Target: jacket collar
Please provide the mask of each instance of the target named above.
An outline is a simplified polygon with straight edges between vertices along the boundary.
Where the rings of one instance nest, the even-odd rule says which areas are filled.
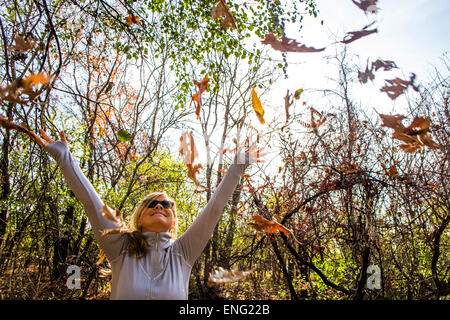
[[[150,247],[162,248],[164,249],[168,247],[172,244],[172,238],[170,233],[168,232],[158,232],[144,231],[146,232],[142,232],[142,234],[145,238],[147,242]]]

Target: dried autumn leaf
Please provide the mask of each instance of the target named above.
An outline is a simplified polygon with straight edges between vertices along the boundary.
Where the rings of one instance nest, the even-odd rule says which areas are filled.
[[[24,39],[23,37],[19,36],[15,36],[14,41],[16,41],[14,45],[9,46],[9,50],[15,51],[17,52],[24,53],[30,51],[36,47],[37,41],[36,41],[32,39]]]
[[[34,100],[47,86],[53,77],[48,75],[44,72],[38,72],[40,73],[32,74],[22,79],[17,79],[5,87],[0,87],[0,99],[8,102],[22,104],[26,104],[29,102]],[[25,100],[21,95],[27,95],[29,100]]]
[[[368,13],[375,13],[379,10],[378,9],[376,6],[376,4],[377,0],[363,0],[359,2],[352,0],[352,2],[367,14]]]
[[[308,47],[303,44],[298,43],[296,40],[290,39],[283,36],[281,41],[278,40],[273,33],[269,33],[271,34],[266,34],[265,39],[261,41],[262,44],[266,44],[271,45],[273,49],[283,52],[320,52],[326,50],[323,48],[317,49],[313,47]]]
[[[414,73],[411,76],[410,81],[403,80],[399,78],[397,78],[390,80],[385,80],[386,82],[390,84],[391,85],[386,85],[379,90],[382,92],[386,92],[389,97],[393,100],[395,99],[402,94],[403,94],[406,89],[410,86],[416,91],[418,91],[418,87],[414,85],[414,81],[416,76]]]
[[[388,176],[392,179],[395,178],[396,174],[397,176],[397,171],[396,167],[392,166],[389,169],[388,174],[387,172]]]
[[[102,210],[102,215],[107,219],[114,222],[117,226],[117,228],[113,228],[109,229],[101,230],[101,236],[104,237],[109,235],[120,234],[125,234],[129,233],[129,231],[123,219],[123,217],[120,211],[116,209],[113,209],[108,206],[104,203]]]
[[[285,102],[285,112],[286,118],[285,125],[287,124],[290,117],[289,110],[290,107],[293,103],[292,97],[288,89],[285,98],[284,97]],[[300,90],[302,91],[304,90],[300,89],[296,91],[295,94]]]
[[[200,82],[199,82],[195,80],[193,81],[196,86],[198,87],[198,91],[193,95],[191,103],[194,101],[197,103],[196,112],[195,111],[198,120],[200,116],[200,112],[202,104],[202,100],[201,96],[204,91],[207,90],[209,80],[210,80],[206,75],[205,78]]]
[[[252,86],[252,105],[255,112],[261,124],[264,124],[265,122],[264,117],[264,113],[265,113],[261,103],[258,97],[254,86]]]
[[[119,210],[114,210],[109,207],[105,204],[103,205],[102,212],[103,216],[109,220],[115,222],[117,225],[122,226],[124,225],[123,219],[121,214]]]
[[[132,15],[125,17],[125,20],[128,25],[137,24],[138,24],[140,20],[139,19],[138,17]]]
[[[222,17],[224,18],[220,21],[220,24],[221,28],[225,29],[230,28],[237,29],[237,27],[234,18],[224,0],[217,0],[218,4],[211,10],[211,15],[213,19],[218,19]]]
[[[250,271],[241,271],[236,268],[238,267],[234,267],[229,271],[221,267],[219,267],[219,268],[211,272],[208,279],[208,285],[213,286],[211,285],[233,282],[241,280],[247,276],[252,272]]]
[[[288,229],[276,221],[274,217],[272,217],[272,221],[270,221],[259,215],[254,215],[250,218],[254,221],[253,222],[249,222],[248,224],[257,230],[260,231],[271,234],[272,233],[279,231],[285,234],[285,235],[289,235],[292,234],[292,231]]]
[[[373,66],[370,70],[368,67],[368,63],[364,72],[362,72],[358,70],[358,79],[360,83],[365,84],[370,79],[372,82],[375,78],[375,75],[374,75],[372,70]]]
[[[188,170],[188,177],[193,180],[196,185],[204,188],[198,181],[196,176],[202,166],[201,164],[193,165],[194,161],[197,157],[198,153],[196,149],[192,131],[189,133],[185,132],[181,134],[180,141],[180,145],[179,152],[182,158],[183,163],[185,163]],[[187,143],[189,138],[189,144]]]
[[[371,30],[365,30],[365,28],[362,29],[364,30],[358,31],[348,32],[347,34],[341,42],[341,43],[348,44],[361,38],[369,35],[375,33],[377,33],[377,29],[376,28]]]
[[[320,126],[323,125],[326,120],[326,118],[319,112],[314,108],[312,107],[310,107],[310,118],[311,122],[309,123],[300,122],[302,125],[310,129],[315,129]],[[318,118],[316,121],[315,116],[319,117]]]
[[[378,71],[378,69],[383,68],[384,71],[389,71],[394,68],[398,68],[395,63],[394,61],[378,59],[374,62],[372,62],[372,68],[375,68],[375,71]]]
[[[420,149],[421,147],[426,146],[432,149],[437,149],[442,147],[432,140],[429,134],[429,129],[431,122],[430,117],[415,117],[408,127],[404,127],[402,120],[406,117],[398,114],[393,116],[380,114],[380,118],[384,122],[380,125],[394,129],[392,137],[405,143],[400,145],[403,151],[410,153],[414,152]]]

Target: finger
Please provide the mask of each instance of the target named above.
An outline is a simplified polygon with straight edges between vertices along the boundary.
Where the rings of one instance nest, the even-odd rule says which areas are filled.
[[[30,131],[30,134],[35,141],[40,145],[43,147],[45,146],[44,142],[37,134],[32,131]]]
[[[45,141],[49,142],[50,143],[55,141],[51,139],[43,129],[40,129],[39,131],[43,137]]]
[[[60,137],[61,141],[67,144],[67,141],[64,131],[61,131],[60,133]]]

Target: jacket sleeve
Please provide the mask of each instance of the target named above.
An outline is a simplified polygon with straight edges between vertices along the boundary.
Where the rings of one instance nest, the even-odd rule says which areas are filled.
[[[174,243],[175,248],[181,252],[187,262],[192,266],[202,252],[210,238],[225,206],[233,193],[240,179],[241,175],[244,171],[247,165],[245,164],[240,164],[234,163],[229,168],[227,172],[205,207],[190,226]]]
[[[45,147],[45,149],[56,161],[67,183],[77,198],[82,204],[87,215],[90,223],[94,232],[95,237],[110,262],[120,255],[125,239],[122,235],[111,235],[104,237],[101,236],[101,231],[106,229],[117,228],[116,224],[104,217],[102,211],[103,203],[92,185],[87,179],[76,161],[71,154],[66,144],[60,141],[57,141]]]

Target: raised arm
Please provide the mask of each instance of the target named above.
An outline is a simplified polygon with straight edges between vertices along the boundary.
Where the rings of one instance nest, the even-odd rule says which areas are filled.
[[[211,236],[224,208],[234,191],[240,179],[241,175],[249,164],[255,160],[251,155],[241,153],[240,156],[236,157],[234,163],[228,168],[227,172],[205,207],[184,234],[175,241],[174,246],[181,251],[187,262],[192,265],[202,252]]]
[[[110,262],[119,255],[125,240],[122,235],[110,235],[106,237],[101,237],[101,231],[107,229],[118,227],[111,221],[105,218],[102,213],[103,203],[92,185],[87,179],[79,166],[68,149],[65,137],[62,132],[60,141],[55,142],[48,137],[45,132],[41,131],[44,139],[37,137],[41,140],[36,139],[41,146],[55,159],[64,176],[67,183],[77,198],[82,204],[88,217],[96,239]]]

